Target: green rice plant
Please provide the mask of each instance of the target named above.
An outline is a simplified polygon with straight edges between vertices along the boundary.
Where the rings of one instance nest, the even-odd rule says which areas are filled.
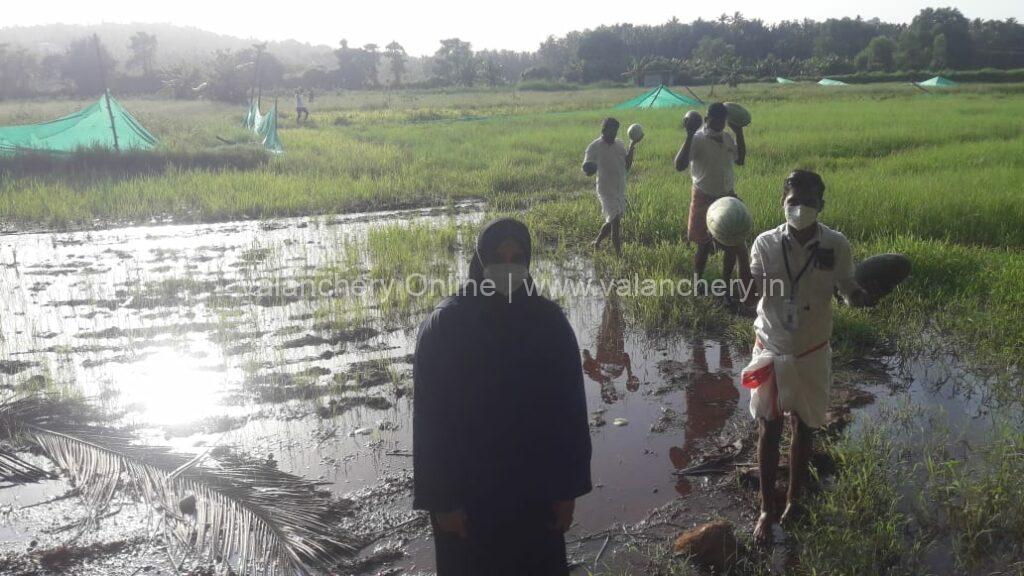
[[[893,467],[893,446],[881,430],[869,430],[857,438],[846,437],[825,443],[825,451],[837,464],[837,476],[806,504],[806,514],[793,528],[799,573],[814,575],[856,576],[882,574],[918,574],[914,567],[919,553],[903,536],[908,519],[899,509],[899,471]]]
[[[35,152],[0,158],[0,178],[39,178],[45,181],[71,182],[78,186],[85,186],[142,176],[154,176],[175,170],[254,170],[268,163],[269,157],[263,150],[250,146],[235,145],[199,150],[185,150],[163,149],[155,151],[136,151],[116,152],[103,148],[85,149],[68,154],[50,154]]]
[[[426,223],[414,223],[406,225],[389,225],[370,229],[367,238],[367,256],[370,263],[369,278],[378,282],[376,300],[383,315],[392,320],[397,320],[429,310],[436,303],[451,293],[454,255],[457,249],[457,229],[453,222],[441,225]]]
[[[986,442],[979,447],[970,462],[934,454],[925,455],[928,496],[943,512],[945,523],[951,532],[956,558],[961,565],[968,567],[990,563],[997,559],[1020,559],[1024,552],[1024,499],[1020,498],[1024,491],[1024,439],[1019,426],[1004,421],[994,428]]]
[[[608,111],[610,106],[637,94],[637,88],[590,88],[566,92],[523,92],[507,90],[413,90],[319,94],[312,111],[321,120],[313,127],[297,128],[284,121],[280,130],[288,152],[252,169],[211,170],[183,167],[126,178],[24,177],[0,181],[0,221],[7,227],[69,228],[99,222],[145,222],[164,217],[187,222],[346,212],[448,204],[464,199],[484,199],[493,213],[516,214],[531,224],[540,254],[560,258],[584,254],[602,222],[592,180],[581,173],[582,150],[598,133],[601,119],[612,113],[624,124],[641,121],[647,130],[629,178],[629,208],[623,220],[627,256],[621,265],[598,257],[598,270],[606,276],[638,274],[677,280],[691,275],[692,248],[682,243],[691,184],[688,173],[676,173],[671,161],[685,136],[678,122],[684,109]],[[849,236],[858,259],[883,251],[905,251],[915,263],[912,279],[873,311],[838,311],[834,348],[847,358],[879,343],[902,349],[927,345],[932,334],[970,345],[979,364],[1014,364],[1024,346],[1024,325],[1019,319],[1024,241],[1024,205],[1018,197],[1024,183],[1024,127],[1005,120],[1024,114],[1021,85],[970,85],[949,96],[930,97],[900,83],[850,87],[838,93],[817,86],[746,85],[715,88],[719,98],[743,102],[755,117],[746,134],[750,149],[746,165],[737,169],[737,191],[751,209],[758,232],[781,224],[780,190],[784,176],[796,166],[821,171],[828,186],[822,221]],[[162,140],[162,151],[202,154],[238,124],[241,108],[208,102],[127,101],[128,108]],[[644,328],[665,331],[700,325],[748,341],[750,322],[725,315],[714,303],[684,298],[638,299],[629,305]],[[367,268],[375,278],[397,277],[411,269],[440,274],[445,266],[403,248]],[[35,121],[69,112],[82,103],[0,103],[0,122]],[[411,304],[392,294],[387,307],[400,311]],[[709,279],[717,276],[718,258],[710,263]]]

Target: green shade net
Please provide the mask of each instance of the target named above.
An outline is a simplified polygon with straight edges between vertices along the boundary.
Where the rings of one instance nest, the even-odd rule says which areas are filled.
[[[830,79],[826,78],[822,78],[818,83],[819,85],[830,86],[848,86],[848,84],[844,82]]]
[[[80,149],[102,149],[126,151],[149,150],[158,142],[136,119],[113,98],[108,95],[102,97],[95,103],[73,114],[46,123],[0,127],[0,154],[9,155],[24,152],[70,153]]]
[[[244,119],[243,124],[245,128],[253,133],[266,150],[275,153],[283,153],[284,149],[281,141],[277,132],[277,122],[278,116],[276,103],[271,111],[264,115],[260,112],[258,101],[251,101]]]
[[[954,87],[958,85],[957,83],[949,79],[940,76],[936,76],[932,78],[922,82],[916,83],[920,86],[927,87]]]
[[[776,82],[779,84],[794,84],[797,82],[792,81],[792,80],[781,77],[776,77]]]
[[[701,104],[700,101],[677,94],[664,85],[659,86],[644,94],[615,106],[614,109],[655,108],[663,108],[681,106],[696,106]]]

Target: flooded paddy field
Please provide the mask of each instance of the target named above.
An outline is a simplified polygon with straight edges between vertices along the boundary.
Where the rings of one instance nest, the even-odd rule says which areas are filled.
[[[412,356],[418,320],[463,277],[475,227],[484,217],[481,205],[467,204],[453,208],[353,215],[6,236],[0,254],[0,385],[6,394],[55,390],[91,399],[136,429],[141,441],[194,455],[226,451],[323,484],[344,508],[337,523],[368,543],[344,570],[351,574],[430,573],[434,559],[426,516],[411,510],[412,448]],[[569,538],[571,559],[582,569],[639,570],[631,554],[638,547],[704,520],[725,517],[747,532],[755,511],[749,473],[755,457],[747,391],[737,383],[750,352],[706,335],[652,336],[634,328],[616,296],[590,293],[560,298],[579,339],[591,422],[594,491],[580,501]],[[2,550],[12,559],[35,550],[53,550],[74,537],[84,552],[56,557],[46,568],[54,573],[107,574],[174,573],[165,555],[147,537],[152,528],[144,507],[126,495],[97,529],[81,535],[74,528],[84,512],[62,479],[0,488]],[[960,446],[991,429],[994,418],[972,375],[957,360],[880,358],[839,371],[831,424],[838,429],[853,421],[855,429],[893,420],[920,431],[932,419],[949,425],[942,447]],[[588,279],[597,273],[582,259],[539,260],[534,275],[549,279]],[[937,573],[953,573],[954,560],[937,552],[930,561]],[[411,297],[387,281],[416,282],[423,289]],[[428,279],[446,279],[447,286],[426,286]]]

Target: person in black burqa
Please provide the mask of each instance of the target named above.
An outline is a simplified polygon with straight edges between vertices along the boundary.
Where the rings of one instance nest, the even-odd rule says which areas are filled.
[[[531,243],[527,226],[513,219],[501,219],[488,224],[480,234],[470,268],[470,278],[455,295],[441,302],[420,327],[414,361],[414,508],[431,512],[438,576],[484,575],[548,576],[568,574],[564,533],[572,524],[575,499],[592,490],[590,474],[591,447],[579,349],[574,332],[559,306],[539,294],[529,274]]]

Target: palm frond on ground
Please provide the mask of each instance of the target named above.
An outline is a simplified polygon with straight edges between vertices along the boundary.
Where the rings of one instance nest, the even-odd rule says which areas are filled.
[[[13,447],[5,444],[0,444],[0,483],[7,484],[15,484],[27,482],[33,482],[52,476],[47,471],[43,470],[31,463],[26,461],[17,455]]]
[[[90,521],[96,521],[117,493],[130,488],[160,514],[172,539],[198,557],[214,563],[228,563],[237,574],[317,574],[359,549],[358,538],[335,531],[328,515],[337,508],[328,493],[315,483],[266,465],[235,460],[219,463],[210,459],[175,453],[164,447],[139,444],[131,434],[96,425],[85,411],[74,408],[79,404],[32,395],[0,403],[0,438],[35,445],[68,475],[91,510]],[[0,447],[0,473],[6,460],[17,471],[20,459]]]

